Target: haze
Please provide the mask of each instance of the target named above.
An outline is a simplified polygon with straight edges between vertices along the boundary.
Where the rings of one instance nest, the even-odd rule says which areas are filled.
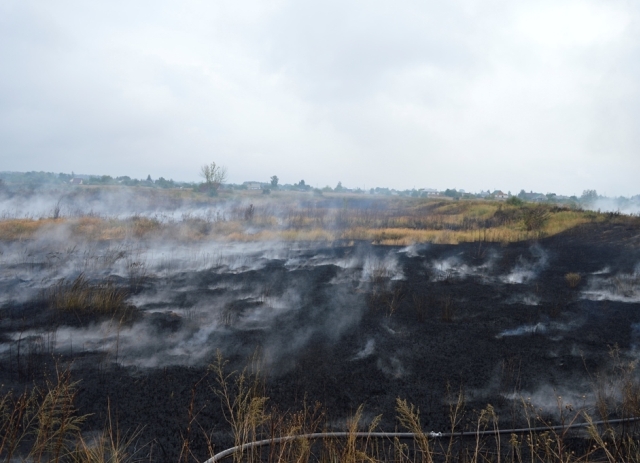
[[[200,164],[213,161],[228,167],[229,182],[264,181],[277,174],[283,184],[304,181],[316,187],[341,183],[353,187],[500,189],[516,193],[521,189],[572,195],[589,188],[611,196],[638,194],[636,175],[640,170],[638,121],[640,116],[639,3],[626,1],[487,1],[413,2],[311,1],[55,2],[10,0],[0,3],[0,170],[67,172],[197,180]]]

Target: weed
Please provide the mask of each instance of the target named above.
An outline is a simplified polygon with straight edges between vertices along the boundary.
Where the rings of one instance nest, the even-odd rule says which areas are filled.
[[[441,299],[441,314],[440,319],[444,322],[452,322],[454,314],[454,308],[451,296],[446,296]]]
[[[565,274],[565,281],[566,281],[570,288],[576,288],[579,284],[581,280],[581,275],[578,273],[572,272]]]
[[[70,281],[63,279],[49,289],[48,294],[50,305],[53,309],[61,313],[72,313],[80,317],[91,316],[105,316],[122,318],[130,316],[133,308],[124,302],[128,296],[128,291],[118,287],[111,281],[93,284],[81,273],[75,280]]]
[[[420,294],[414,293],[412,297],[414,311],[418,320],[418,321],[422,322],[426,320],[427,316],[428,308],[428,304],[427,299],[424,295]]]
[[[544,225],[547,220],[549,219],[550,215],[547,209],[541,206],[534,207],[530,207],[526,208],[523,212],[523,222],[525,227],[527,231],[540,231]]]
[[[226,373],[226,363],[218,350],[215,363],[210,366],[215,376],[217,385],[213,390],[223,403],[223,415],[231,427],[236,447],[257,440],[263,426],[269,418],[265,408],[268,398],[259,393],[261,386],[257,374],[250,374],[246,369],[240,372],[235,371],[230,373]],[[234,462],[239,463],[243,460],[242,453],[234,454]],[[248,461],[257,461],[258,455],[253,451],[248,457]]]
[[[42,462],[40,461],[57,462],[64,460],[73,448],[73,442],[87,416],[79,416],[74,405],[77,383],[71,380],[69,371],[56,371],[55,380],[47,380],[43,389],[34,388],[15,397],[11,391],[0,398],[0,454],[8,461],[14,461],[18,453],[27,453],[27,461]]]

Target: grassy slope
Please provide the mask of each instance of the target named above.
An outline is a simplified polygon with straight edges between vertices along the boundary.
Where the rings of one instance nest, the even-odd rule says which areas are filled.
[[[424,242],[451,244],[479,241],[512,242],[554,235],[582,224],[602,222],[612,219],[611,215],[547,205],[526,204],[522,206],[512,206],[499,201],[468,200],[460,201],[391,197],[383,198],[366,195],[346,195],[330,194],[321,196],[292,192],[277,192],[267,197],[250,191],[226,193],[217,198],[179,190],[159,190],[131,189],[133,195],[137,195],[159,207],[179,201],[183,207],[197,207],[224,212],[220,215],[204,219],[187,215],[178,220],[162,221],[152,218],[134,216],[126,219],[90,216],[58,218],[7,219],[0,221],[0,240],[30,239],[53,230],[64,231],[73,237],[91,240],[120,240],[128,238],[162,238],[184,241],[208,239],[234,241],[257,241],[274,240],[297,241],[365,240],[384,245],[405,245]],[[545,220],[528,227],[526,217],[533,211],[543,215]],[[640,220],[632,217],[614,218],[634,223]],[[248,216],[248,207],[254,208]]]

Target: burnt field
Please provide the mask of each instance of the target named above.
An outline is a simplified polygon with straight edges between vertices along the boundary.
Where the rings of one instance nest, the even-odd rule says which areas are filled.
[[[268,397],[267,406],[284,414],[320,403],[323,430],[343,430],[347,419],[364,403],[362,427],[381,414],[380,430],[396,430],[396,398],[405,399],[419,408],[424,431],[450,430],[450,405],[461,391],[465,413],[458,427],[468,430],[479,411],[491,403],[503,427],[526,426],[522,409],[530,405],[542,419],[556,424],[564,410],[587,410],[600,418],[595,408],[604,396],[613,417],[621,413],[620,375],[636,380],[632,369],[640,349],[640,256],[637,227],[606,221],[578,226],[555,236],[513,243],[416,244],[408,246],[379,246],[366,242],[179,242],[132,240],[69,243],[67,237],[50,234],[35,240],[3,242],[0,264],[1,305],[0,340],[0,380],[5,391],[45,386],[67,369],[75,386],[74,406],[78,415],[88,415],[81,428],[85,435],[103,430],[110,416],[124,434],[134,434],[135,457],[150,461],[204,460],[215,452],[235,444],[216,389],[220,387],[210,366],[219,352],[227,361],[227,372],[247,367],[260,378],[260,395]]]

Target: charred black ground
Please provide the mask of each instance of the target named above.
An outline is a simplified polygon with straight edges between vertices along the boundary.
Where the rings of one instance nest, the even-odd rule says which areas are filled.
[[[640,304],[633,281],[640,258],[638,230],[609,224],[591,224],[543,240],[505,245],[483,242],[455,245],[418,245],[407,248],[369,245],[299,246],[284,258],[275,257],[251,270],[251,264],[230,272],[215,266],[205,269],[146,275],[133,290],[130,300],[138,309],[121,330],[145,323],[144,339],[169,340],[178,333],[202,333],[205,355],[195,360],[176,343],[174,360],[141,365],[137,359],[154,356],[155,344],[122,346],[121,351],[105,353],[79,341],[71,350],[56,350],[54,344],[64,343],[65,326],[90,331],[101,321],[54,315],[42,292],[21,303],[6,303],[2,306],[0,379],[6,390],[40,382],[55,368],[71,364],[73,378],[79,381],[78,409],[89,414],[86,429],[103,429],[109,407],[122,430],[141,429],[139,440],[152,461],[176,461],[187,429],[189,403],[194,398],[198,427],[191,430],[192,450],[203,460],[208,453],[202,430],[210,433],[218,451],[233,444],[212,387],[214,380],[207,367],[218,347],[233,368],[242,369],[256,352],[263,358],[262,374],[269,403],[283,410],[299,408],[303,402],[321,402],[335,427],[364,402],[368,416],[383,414],[382,429],[395,429],[395,398],[404,398],[420,407],[425,431],[446,431],[448,424],[447,391],[464,390],[468,412],[490,403],[498,409],[504,425],[519,424],[517,395],[529,397],[552,416],[558,394],[566,401],[589,401],[596,376],[611,373],[610,348],[617,345],[625,357],[634,359],[640,334]],[[200,313],[215,309],[216,328],[203,333]],[[573,289],[564,278],[570,272],[580,273],[582,281]],[[39,330],[57,334],[54,340],[28,335]],[[246,288],[255,288],[255,294],[247,297]],[[206,300],[217,301],[209,309]],[[110,276],[117,285],[118,275]]]

